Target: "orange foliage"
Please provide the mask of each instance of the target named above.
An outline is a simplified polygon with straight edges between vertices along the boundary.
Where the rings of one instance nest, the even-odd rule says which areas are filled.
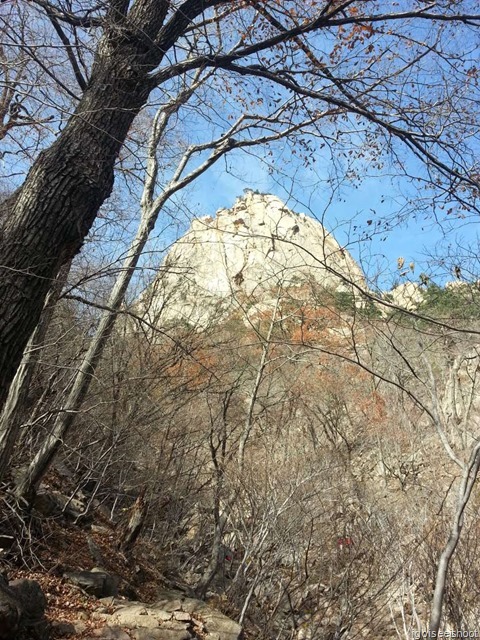
[[[176,362],[166,369],[166,375],[179,384],[183,384],[187,390],[192,391],[199,390],[209,384],[216,375],[219,365],[219,360],[215,354],[206,350],[197,350],[191,358],[186,357]]]

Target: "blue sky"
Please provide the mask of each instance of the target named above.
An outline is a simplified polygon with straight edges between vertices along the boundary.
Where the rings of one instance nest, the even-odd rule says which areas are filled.
[[[213,214],[219,207],[229,207],[246,187],[278,195],[291,208],[312,215],[322,222],[362,265],[369,278],[383,288],[388,288],[400,278],[396,265],[398,256],[415,263],[415,271],[402,277],[417,278],[422,271],[429,273],[434,269],[437,280],[441,282],[451,278],[451,267],[456,245],[464,246],[477,238],[478,222],[458,220],[441,225],[434,220],[435,213],[427,208],[416,217],[412,215],[387,230],[376,221],[394,220],[398,213],[401,217],[406,198],[415,199],[415,186],[407,181],[401,184],[390,177],[396,174],[395,168],[387,165],[384,174],[371,175],[362,182],[353,185],[342,178],[340,187],[334,183],[344,168],[339,161],[333,183],[329,181],[329,160],[322,157],[322,136],[317,136],[316,164],[315,168],[305,168],[293,162],[288,145],[276,147],[278,165],[270,172],[265,164],[255,156],[237,152],[211,169],[168,206],[171,216],[162,215],[154,232],[159,241],[150,243],[153,248],[166,247],[183,231],[192,215]],[[204,94],[200,93],[194,106],[179,118],[177,125],[179,139],[194,142],[226,130],[232,122],[226,116],[243,111],[242,103],[235,103],[236,93],[226,94],[224,90],[225,75],[218,74]],[[368,125],[360,125],[354,117],[329,128],[324,122],[320,131],[332,140],[340,151],[348,149],[348,141],[339,138],[342,134],[347,136],[350,144],[373,156],[375,151],[367,146],[374,138],[362,135],[368,131]],[[96,229],[108,259],[121,254],[124,242],[133,231],[138,221],[138,205],[132,197],[129,222],[121,219],[111,241],[101,219],[97,222]],[[426,58],[419,67],[416,87],[405,85],[414,102],[426,91],[441,98],[442,86],[435,81],[448,69],[434,55],[433,60]],[[477,40],[465,41],[465,29],[455,27],[448,28],[443,45],[453,61],[460,51],[465,50],[464,67],[476,63],[479,44]],[[259,90],[257,80],[237,78],[238,92],[252,98],[262,96],[266,103],[275,96],[286,98],[286,92],[263,83]],[[328,58],[337,41],[334,32],[308,40],[318,49],[318,55]],[[14,178],[9,177],[7,187],[23,182],[23,167],[16,165],[14,155],[2,158],[4,165],[12,163],[8,169],[0,165],[0,171],[16,174]],[[442,250],[453,255],[444,267],[434,264],[428,258],[442,242]],[[352,51],[343,57],[338,72],[355,74],[356,52]],[[472,101],[480,90],[477,84],[468,84],[465,96]],[[428,40],[428,29],[423,22],[414,28],[413,33]],[[366,167],[359,167],[360,173],[374,173],[373,164],[365,157]],[[383,40],[379,31],[369,43],[381,48]],[[368,44],[359,40],[357,47],[361,59]],[[397,90],[397,76],[393,74],[389,91]],[[205,120],[200,107],[211,104],[213,108],[207,108]],[[457,65],[451,78],[458,77],[462,69]],[[162,258],[158,254],[150,259],[152,266]],[[390,63],[387,56],[383,62],[388,72]],[[439,110],[434,117],[448,117]],[[457,92],[454,97],[461,101],[463,94]],[[277,108],[265,105],[257,110]],[[449,235],[445,240],[444,233],[448,226]],[[159,94],[160,104],[165,96]],[[401,75],[398,82],[406,82]],[[473,0],[466,4],[473,6]]]

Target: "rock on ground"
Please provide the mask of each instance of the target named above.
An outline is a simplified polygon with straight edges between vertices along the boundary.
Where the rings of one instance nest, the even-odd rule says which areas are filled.
[[[126,629],[135,640],[194,640],[201,637],[207,640],[240,640],[242,636],[242,629],[240,625],[218,611],[212,609],[202,601],[191,598],[185,598],[176,592],[168,591],[162,591],[158,602],[151,604],[146,604],[139,602],[127,602],[120,600],[113,600],[111,605],[102,612],[94,614],[96,619],[107,624],[100,632],[104,634],[96,637],[114,640],[124,640],[124,636],[111,634],[119,633],[118,629]]]

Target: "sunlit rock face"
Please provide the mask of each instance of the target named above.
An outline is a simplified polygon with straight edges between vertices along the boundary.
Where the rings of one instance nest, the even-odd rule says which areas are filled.
[[[269,306],[279,293],[302,289],[308,283],[338,292],[354,292],[350,282],[365,288],[364,274],[352,257],[318,221],[301,213],[292,212],[277,196],[249,192],[238,198],[231,209],[220,209],[214,218],[209,216],[195,219],[187,233],[172,246],[155,280],[139,301],[150,322],[165,324],[181,320],[195,326],[206,326],[217,318],[223,317],[234,308]]]
[[[415,310],[424,301],[424,292],[422,289],[420,284],[415,282],[407,282],[394,287],[389,293],[392,302],[398,306],[408,310]]]

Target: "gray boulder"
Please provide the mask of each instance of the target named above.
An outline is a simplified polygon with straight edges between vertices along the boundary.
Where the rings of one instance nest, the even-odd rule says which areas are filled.
[[[102,598],[114,596],[118,595],[119,577],[108,573],[101,569],[95,568],[91,571],[64,572],[63,576],[67,581],[79,587],[85,592],[98,598]]]
[[[16,580],[9,582],[1,575],[0,582],[0,640],[10,640],[19,636],[22,631],[28,631],[30,635],[42,640],[46,640],[49,636],[49,625],[44,616],[47,603],[41,588],[37,582],[25,579]]]
[[[158,594],[159,598],[157,602],[150,604],[139,602],[126,602],[115,598],[110,604],[108,612],[104,610],[96,613],[94,617],[109,627],[125,628],[135,640],[189,640],[200,637],[210,640],[240,640],[242,636],[242,627],[237,623],[221,613],[209,607],[205,602],[192,598],[186,598],[182,593],[171,590],[160,590]]]

